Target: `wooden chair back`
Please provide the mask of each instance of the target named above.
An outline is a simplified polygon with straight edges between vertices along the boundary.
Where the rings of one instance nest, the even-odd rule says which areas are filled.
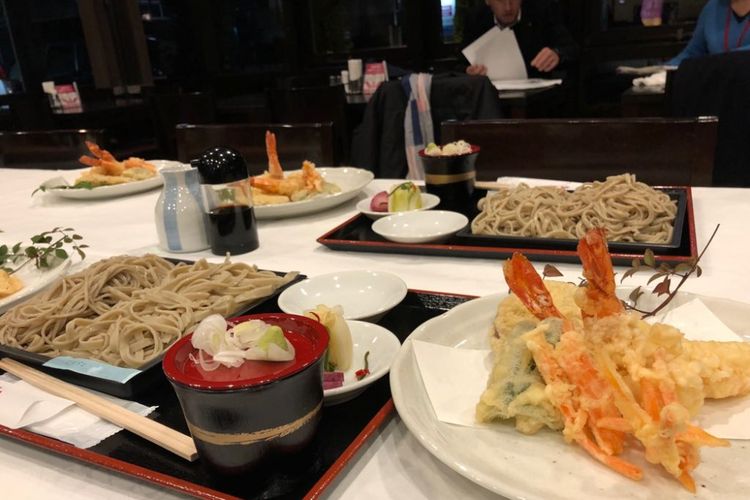
[[[265,133],[268,129],[276,134],[277,150],[281,165],[286,170],[300,169],[303,160],[309,160],[320,166],[333,166],[333,139],[331,123],[296,123],[294,124],[253,124],[203,125],[181,124],[176,127],[177,156],[180,161],[187,162],[196,158],[207,149],[217,146],[225,146],[238,150],[246,160],[251,175],[257,175],[266,170],[268,162],[265,147]]]
[[[4,132],[0,135],[0,167],[11,168],[47,169],[53,170],[58,169],[67,170],[85,167],[77,161],[81,155],[89,152],[84,142],[89,141],[99,144],[103,144],[104,130],[56,130],[38,131]]]
[[[349,149],[351,140],[347,118],[347,103],[343,85],[331,86],[314,86],[279,88],[269,90],[269,100],[272,121],[278,123],[332,122],[333,127],[334,155],[334,164],[346,163],[349,157]]]
[[[166,157],[173,158],[176,154],[175,126],[182,123],[197,124],[206,124],[215,122],[217,111],[215,99],[211,92],[190,92],[188,93],[155,93],[150,96],[151,106],[156,135],[158,140],[159,147]]]
[[[635,174],[637,179],[651,185],[678,185],[711,186],[718,122],[714,116],[691,119],[656,118],[496,120],[455,122],[447,121],[441,124],[443,143],[462,139],[481,147],[476,164],[478,180],[493,180],[501,176],[517,176],[578,181],[602,180],[608,176],[627,172]]]
[[[17,131],[46,130],[50,130],[55,128],[52,110],[51,110],[48,97],[44,94],[40,92],[22,92],[0,96],[0,104],[9,106],[10,128]]]

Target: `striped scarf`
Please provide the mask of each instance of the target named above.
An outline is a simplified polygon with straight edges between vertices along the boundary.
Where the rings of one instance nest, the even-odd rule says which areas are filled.
[[[402,78],[401,82],[408,100],[404,121],[405,145],[408,168],[407,179],[418,180],[424,179],[424,168],[417,152],[422,149],[428,144],[434,141],[433,126],[430,109],[430,92],[432,75],[427,73],[412,74],[407,78]]]

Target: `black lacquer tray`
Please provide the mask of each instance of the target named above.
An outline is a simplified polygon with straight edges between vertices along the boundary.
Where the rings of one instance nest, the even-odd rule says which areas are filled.
[[[0,426],[0,435],[19,440],[61,454],[202,498],[226,498],[281,499],[314,498],[320,495],[358,450],[387,419],[393,410],[388,377],[383,377],[365,390],[360,396],[339,405],[324,407],[319,430],[311,446],[292,462],[281,463],[238,481],[230,481],[212,475],[200,461],[190,463],[127,431],[122,431],[87,450],[81,450],[70,445],[23,430],[13,430]],[[402,342],[420,324],[471,298],[471,297],[410,290],[404,300],[380,320],[379,324],[395,333]],[[150,417],[183,433],[188,432],[176,395],[164,377],[155,381],[150,390],[135,399],[145,405],[159,405]],[[254,313],[279,311],[275,298],[252,309]]]
[[[134,376],[125,382],[119,382],[73,371],[42,366],[51,359],[46,356],[0,344],[0,357],[6,356],[26,364],[65,381],[125,399],[132,399],[145,392],[165,378],[161,366],[162,355],[140,367],[140,373]],[[275,304],[277,296],[288,287],[307,278],[303,275],[297,275],[293,280],[279,288],[271,295],[245,307],[242,311],[238,312],[236,316],[255,312],[257,308],[262,307],[269,303]],[[175,263],[188,261],[173,259],[168,259]],[[284,273],[276,272],[281,277]]]
[[[517,238],[473,235],[466,229],[445,241],[436,243],[408,244],[389,241],[372,231],[372,221],[363,214],[359,214],[318,238],[318,242],[334,250],[476,258],[506,259],[516,252],[522,252],[531,260],[555,262],[579,262],[575,247],[577,242],[573,240],[556,240],[537,238]],[[690,187],[659,187],[678,202],[678,210],[675,235],[671,243],[660,245],[624,243],[610,243],[610,251],[614,265],[629,265],[634,258],[642,257],[647,247],[653,250],[657,261],[678,263],[687,262],[697,257],[697,247],[691,190]],[[477,213],[476,205],[466,208],[465,213],[471,220]],[[475,201],[485,195],[486,191],[476,190]]]
[[[609,251],[617,253],[626,253],[642,255],[648,248],[660,255],[679,254],[682,243],[683,231],[687,210],[687,193],[685,189],[679,188],[660,188],[676,203],[677,211],[675,215],[673,235],[670,241],[665,243],[645,243],[612,241],[608,242]],[[573,239],[547,238],[535,238],[531,237],[473,234],[471,228],[467,226],[456,234],[455,240],[463,244],[500,247],[560,250],[575,250],[579,240]],[[471,219],[477,215],[478,209],[471,214]]]

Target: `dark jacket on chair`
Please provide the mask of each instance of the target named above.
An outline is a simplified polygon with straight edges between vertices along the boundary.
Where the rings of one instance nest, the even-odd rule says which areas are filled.
[[[549,76],[549,74],[541,73],[529,65],[542,48],[548,47],[556,51],[560,57],[560,65],[555,70],[564,70],[569,62],[577,59],[578,47],[563,22],[557,1],[551,0],[529,0],[522,3],[520,21],[511,28],[515,34],[530,78]],[[484,4],[469,13],[464,30],[464,46],[469,45],[495,25],[494,15],[488,6]]]
[[[687,59],[681,63],[672,80],[671,93],[672,110],[674,115],[679,117],[718,116],[719,121],[713,181],[714,185],[733,186],[750,186],[750,51],[741,51],[732,53]]]
[[[407,104],[407,99],[400,81],[396,80],[383,83],[368,102],[362,122],[353,133],[351,158],[353,165],[370,170],[379,178],[405,178],[408,169],[405,151],[404,126],[404,117]],[[430,103],[436,142],[440,143],[440,123],[445,120],[488,119],[501,118],[500,104],[496,89],[485,76],[451,75],[434,75],[430,92]]]

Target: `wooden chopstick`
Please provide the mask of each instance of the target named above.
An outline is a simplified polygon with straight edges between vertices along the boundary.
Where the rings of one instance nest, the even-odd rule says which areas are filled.
[[[509,184],[501,183],[490,181],[475,181],[474,185],[476,188],[490,190],[511,189],[515,186]]]
[[[101,418],[126,429],[179,456],[189,461],[197,460],[197,451],[192,438],[155,421],[130,411],[118,405],[87,391],[8,358],[0,359],[0,368],[16,376],[30,384],[42,390],[59,397],[73,401],[80,407]]]

